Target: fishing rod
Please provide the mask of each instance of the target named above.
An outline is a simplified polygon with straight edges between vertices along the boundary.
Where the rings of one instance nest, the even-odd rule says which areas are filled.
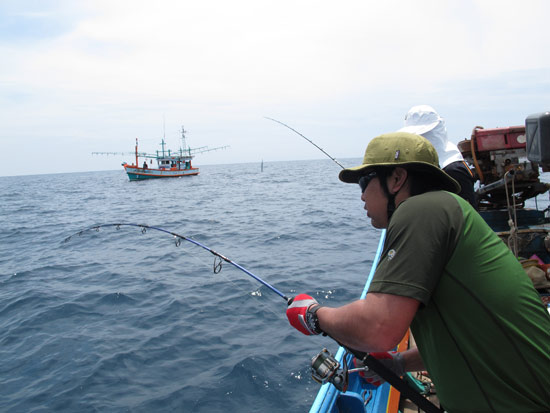
[[[174,237],[176,246],[180,245],[182,240],[187,241],[206,250],[215,256],[213,270],[215,274],[220,273],[224,261],[234,266],[256,280],[281,297],[289,304],[291,300],[280,291],[245,268],[209,247],[193,239],[162,228],[143,224],[129,223],[109,223],[92,226],[76,232],[64,239],[64,243],[69,242],[75,235],[82,236],[85,232],[94,231],[99,232],[100,228],[114,227],[118,230],[123,226],[139,228],[144,235],[148,230],[153,230],[168,234]],[[363,369],[354,369],[348,370],[345,362],[341,371],[341,364],[325,349],[312,359],[312,377],[320,383],[330,382],[338,389],[345,392],[347,388],[349,373],[355,373]],[[359,352],[344,346],[346,351],[353,354],[367,366],[378,373],[378,374],[426,412],[442,412],[415,391],[405,382],[394,373],[373,357],[365,353]],[[330,337],[341,345],[340,341]]]
[[[311,140],[293,128],[286,124],[278,120],[268,117],[263,117],[269,120],[271,120],[280,124],[286,127],[305,139],[317,148],[343,169],[345,169],[345,167],[341,164],[333,157],[320,147]]]
[[[127,226],[141,228],[142,233],[144,233],[148,230],[154,230],[174,236],[176,246],[180,245],[182,240],[187,241],[206,250],[215,256],[213,270],[215,274],[219,273],[221,271],[223,261],[227,262],[245,273],[259,282],[284,299],[289,303],[289,298],[276,288],[271,285],[245,268],[235,262],[203,244],[191,238],[157,227],[143,224],[127,223],[109,223],[92,226],[77,232],[67,237],[63,242],[67,242],[75,235],[81,236],[83,233],[94,230],[98,232],[100,228],[109,227],[114,227],[118,230],[123,226]]]

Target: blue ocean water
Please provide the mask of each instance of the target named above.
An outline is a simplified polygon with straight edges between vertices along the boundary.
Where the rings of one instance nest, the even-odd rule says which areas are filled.
[[[380,232],[372,228],[363,208],[358,187],[341,183],[337,178],[339,167],[328,160],[265,163],[263,173],[259,164],[201,166],[200,176],[130,183],[122,170],[113,171],[0,178],[0,412],[97,412],[260,412],[307,411],[319,387],[310,377],[310,359],[324,347],[334,351],[338,346],[328,338],[303,336],[287,324],[285,300],[243,272],[226,263],[219,274],[212,273],[214,255],[186,241],[177,246],[174,238],[161,232],[127,227],[91,230],[62,241],[84,228],[105,223],[137,223],[160,227],[197,240],[233,260],[289,296],[305,292],[327,305],[341,305],[359,296],[371,266]],[[360,164],[360,160],[345,160],[346,165]]]

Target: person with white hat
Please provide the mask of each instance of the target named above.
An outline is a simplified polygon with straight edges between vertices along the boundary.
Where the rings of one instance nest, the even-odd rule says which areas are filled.
[[[338,178],[345,183],[358,183],[361,189],[361,199],[374,227],[386,229],[384,244],[377,267],[365,298],[337,307],[322,306],[311,295],[299,294],[290,300],[286,313],[290,324],[304,335],[326,334],[355,352],[367,352],[399,376],[408,371],[429,371],[442,406],[447,412],[535,412],[550,411],[550,375],[545,367],[550,366],[550,317],[531,281],[514,255],[469,203],[457,194],[459,184],[440,168],[436,149],[425,137],[405,132],[395,132],[375,137],[367,146],[362,165],[342,170]],[[410,328],[418,346],[397,355],[391,352]],[[373,384],[382,381],[371,376],[366,380]]]
[[[430,105],[419,105],[411,107],[405,117],[404,127],[398,130],[401,132],[407,132],[423,136],[430,141],[437,151],[441,168],[459,183],[461,187],[459,194],[462,197],[475,207],[477,207],[477,198],[473,186],[475,182],[474,176],[470,169],[465,162],[463,157],[457,146],[448,140],[447,132],[444,119]]]

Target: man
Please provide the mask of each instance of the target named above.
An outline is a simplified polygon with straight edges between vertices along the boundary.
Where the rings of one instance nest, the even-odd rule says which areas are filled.
[[[430,106],[426,105],[419,105],[411,107],[405,117],[404,127],[399,130],[399,132],[407,132],[420,135],[428,139],[436,149],[439,159],[440,165],[443,170],[460,184],[461,189],[458,194],[469,202],[475,207],[477,207],[477,198],[473,186],[475,181],[474,176],[470,169],[466,164],[461,153],[456,145],[448,140],[446,128],[444,119]]]
[[[400,372],[427,369],[436,387],[440,403],[448,412],[495,411],[523,412],[550,411],[550,316],[543,307],[539,296],[518,261],[469,203],[456,194],[460,188],[456,181],[438,167],[438,157],[434,147],[423,137],[403,132],[380,135],[368,144],[362,165],[341,171],[339,178],[346,183],[359,183],[362,191],[361,198],[374,227],[387,229],[383,251],[371,285],[365,298],[337,308],[322,307],[312,297],[301,293],[291,301],[286,313],[292,326],[307,335],[325,333],[349,348],[365,352],[385,352],[394,348],[410,327],[418,347],[410,350],[393,359],[394,370]]]

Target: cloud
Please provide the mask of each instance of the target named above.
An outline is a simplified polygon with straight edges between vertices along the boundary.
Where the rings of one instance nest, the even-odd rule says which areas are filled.
[[[394,84],[408,88],[429,87],[433,83],[456,77],[482,76],[530,67],[549,67],[550,56],[544,52],[544,37],[539,34],[549,7],[542,2],[528,2],[532,7],[505,5],[491,1],[467,2],[406,1],[373,2],[345,1],[341,3],[304,1],[298,2],[284,1],[234,2],[212,1],[195,2],[163,1],[158,2],[98,1],[89,15],[71,14],[79,20],[64,25],[66,32],[38,45],[29,45],[28,53],[14,52],[12,79],[22,76],[30,83],[58,85],[63,88],[93,94],[98,90],[131,96],[162,94],[168,97],[180,97],[184,94],[210,99],[253,99],[260,95],[269,100],[301,99],[305,101],[338,95],[357,90],[370,90]],[[542,52],[523,57],[525,46]],[[58,24],[58,17],[50,16]]]
[[[96,143],[94,150],[122,150],[137,136],[147,138],[161,135],[163,116],[175,136],[182,121],[189,130],[200,133],[196,140],[233,145],[232,162],[259,158],[262,149],[275,158],[316,156],[315,150],[293,151],[276,146],[277,142],[295,143],[294,137],[287,141],[262,116],[272,116],[307,129],[328,145],[337,136],[349,137],[339,141],[338,150],[343,156],[356,156],[358,137],[393,127],[411,105],[425,103],[448,110],[448,116],[477,116],[475,109],[506,113],[514,102],[525,102],[515,109],[520,113],[548,101],[548,76],[550,55],[544,52],[549,35],[546,20],[550,10],[550,3],[535,0],[504,4],[495,0],[439,1],[293,1],[111,1],[98,0],[93,2],[6,2],[0,8],[0,52],[8,64],[0,65],[0,146],[17,139],[43,144],[61,139],[72,156],[77,156],[81,142]],[[94,168],[95,163],[86,158],[88,151],[77,163],[83,168]],[[227,159],[227,154],[219,154],[211,159]],[[265,135],[268,143],[257,141]]]

